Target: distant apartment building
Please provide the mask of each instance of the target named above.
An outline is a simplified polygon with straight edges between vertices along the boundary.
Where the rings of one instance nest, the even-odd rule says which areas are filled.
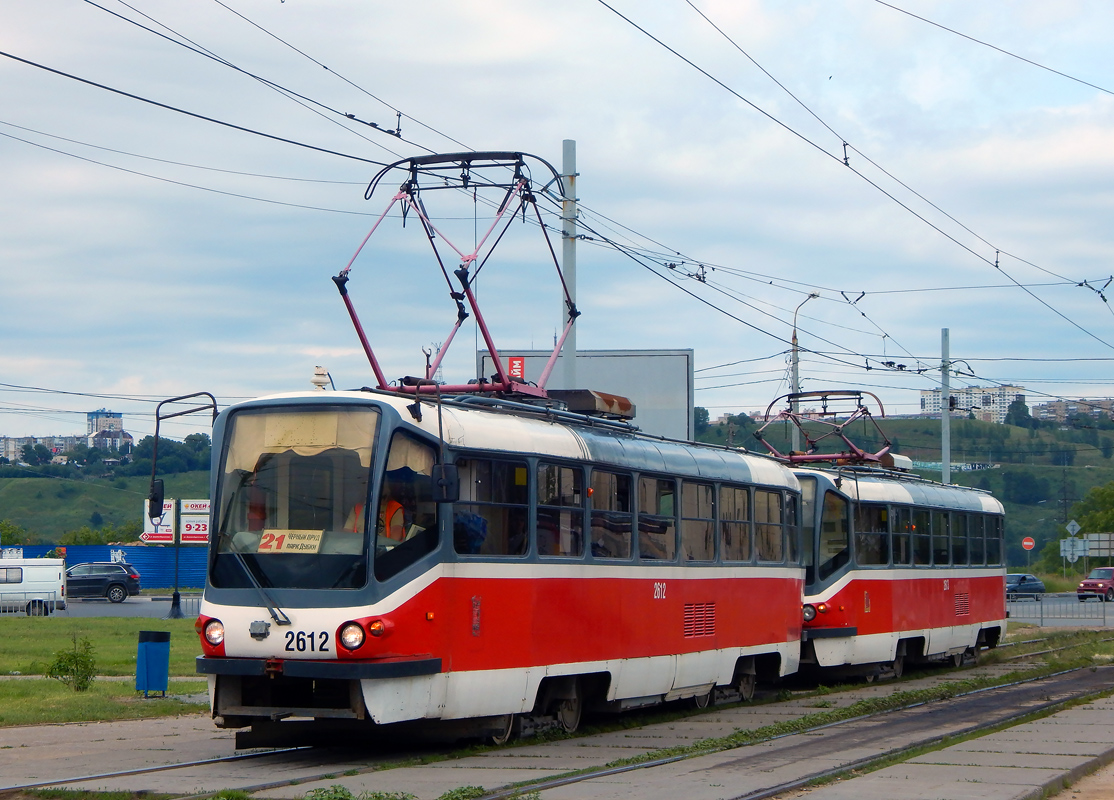
[[[1102,398],[1098,399],[1058,400],[1036,405],[1031,409],[1032,416],[1043,421],[1053,421],[1063,423],[1071,416],[1085,416],[1093,418],[1114,418],[1114,398]]]
[[[968,416],[973,415],[975,419],[1000,424],[1004,423],[1009,406],[1016,400],[1025,401],[1025,388],[1017,386],[1006,385],[990,387],[959,387],[950,391],[950,395],[954,399],[952,411],[953,416]],[[942,391],[938,389],[921,391],[921,415],[940,417],[942,402]]]
[[[92,435],[102,431],[123,431],[122,413],[108,411],[102,408],[96,411],[87,413],[87,434]]]
[[[133,437],[123,429],[122,413],[101,409],[87,414],[87,433],[83,435],[37,436],[16,437],[0,436],[0,457],[7,458],[10,463],[21,461],[23,448],[28,445],[42,445],[55,455],[70,451],[80,444],[84,444],[91,448],[96,447],[103,451],[129,449],[133,443]]]

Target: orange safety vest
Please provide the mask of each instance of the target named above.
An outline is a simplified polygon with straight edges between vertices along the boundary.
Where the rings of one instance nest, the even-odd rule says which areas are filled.
[[[388,499],[379,520],[383,526],[383,536],[390,539],[401,542],[405,539],[405,531],[404,508],[400,503],[392,499]],[[364,504],[356,504],[353,514],[354,521],[353,532],[360,532],[361,528],[364,509]]]

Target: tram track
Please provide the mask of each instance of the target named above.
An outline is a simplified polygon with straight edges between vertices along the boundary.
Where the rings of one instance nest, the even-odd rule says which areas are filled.
[[[324,757],[330,761],[290,779],[256,782],[236,787],[247,792],[256,792],[335,778],[339,775],[362,775],[408,765],[422,760],[425,754],[398,752],[369,763],[366,756],[354,758],[351,751],[302,745],[204,759],[41,781],[5,787],[7,791],[108,781],[135,776],[213,767],[238,762],[262,761],[261,768],[266,769],[268,760],[288,766],[292,759],[309,762],[307,766]],[[683,753],[627,764],[611,765],[542,783],[516,787],[487,795],[493,800],[510,797],[523,791],[538,791],[563,785],[657,767],[729,750],[742,749],[751,744],[766,743],[801,734],[815,734],[832,728],[866,722],[888,714],[911,710],[933,703],[955,702],[992,692],[1001,693],[1041,682],[1055,681],[1093,668],[1081,667],[1050,675],[1040,675],[1006,683],[972,689],[943,700],[934,698],[816,725],[735,745],[717,748],[695,748]],[[1098,696],[1109,689],[1100,688],[1066,696],[1006,717],[998,716],[984,724],[970,726],[961,733],[969,735],[1068,704],[1089,696]],[[1114,636],[1102,639],[1071,643],[1060,647],[1005,657],[1002,661],[1013,661],[1113,641]],[[837,772],[860,768],[866,764],[893,758],[903,750],[899,748],[883,750],[859,763],[841,766]],[[181,794],[181,798],[201,799],[215,793]],[[801,779],[806,782],[823,779],[827,774],[816,773]],[[1027,640],[1016,644],[1034,644],[1041,640]],[[454,760],[458,756],[447,756],[444,760]],[[923,747],[931,743],[921,742],[916,746]],[[779,792],[794,788],[788,785]]]

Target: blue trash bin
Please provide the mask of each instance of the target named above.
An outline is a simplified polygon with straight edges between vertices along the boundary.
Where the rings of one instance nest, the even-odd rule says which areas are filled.
[[[168,688],[169,674],[170,631],[139,631],[135,689],[147,697],[149,692],[161,692],[164,698]]]

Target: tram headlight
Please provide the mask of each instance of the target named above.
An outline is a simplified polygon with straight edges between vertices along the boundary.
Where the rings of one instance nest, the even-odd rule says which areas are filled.
[[[225,636],[225,630],[222,622],[217,619],[211,619],[204,625],[203,633],[205,640],[211,645],[215,647],[223,643]]]
[[[816,605],[816,610],[820,613],[827,613],[829,610],[829,605],[826,603],[820,603]]]
[[[810,604],[805,604],[802,609],[804,622],[811,622],[816,616],[816,608]]]
[[[340,630],[339,635],[339,639],[342,645],[349,650],[357,650],[365,643],[365,633],[363,629],[358,623],[351,622],[345,624]]]

